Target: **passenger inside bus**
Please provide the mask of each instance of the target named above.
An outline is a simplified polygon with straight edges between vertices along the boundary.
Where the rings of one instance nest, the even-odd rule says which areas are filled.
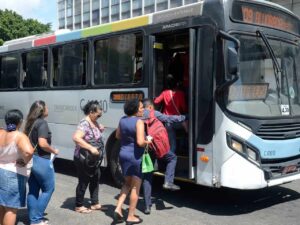
[[[188,101],[189,79],[189,35],[186,31],[182,33],[172,34],[165,33],[165,35],[157,36],[155,41],[156,57],[156,72],[155,97],[157,97],[155,100],[156,107],[164,113],[168,115],[173,115],[188,114]],[[171,151],[176,152],[177,155],[183,156],[187,156],[188,150],[188,140],[187,135],[188,127],[187,123],[180,124],[166,124],[169,136],[171,148]],[[172,99],[170,94],[172,90]]]
[[[179,115],[186,114],[187,112],[187,105],[185,97],[185,93],[181,90],[179,89],[178,85],[178,81],[174,78],[172,74],[169,74],[166,79],[166,83],[167,87],[154,101],[155,104],[159,104],[162,103],[163,105],[163,113],[167,115]],[[180,130],[184,129],[187,131],[186,121],[182,123],[167,123],[165,124],[167,129],[171,147],[170,151],[174,153],[176,152],[177,139],[176,138],[176,130]]]

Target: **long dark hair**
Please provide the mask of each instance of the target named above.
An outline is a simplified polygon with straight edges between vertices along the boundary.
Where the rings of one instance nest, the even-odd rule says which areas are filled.
[[[38,118],[42,118],[44,114],[46,105],[44,101],[40,100],[36,101],[31,105],[29,112],[27,116],[24,133],[27,135],[29,135],[30,132],[34,123]]]

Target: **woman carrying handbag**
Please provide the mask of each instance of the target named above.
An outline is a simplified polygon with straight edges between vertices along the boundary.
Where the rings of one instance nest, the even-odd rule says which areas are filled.
[[[90,101],[82,108],[85,116],[80,122],[73,136],[73,140],[76,145],[74,153],[74,162],[77,169],[78,183],[76,190],[76,194],[75,211],[79,213],[89,213],[93,210],[100,210],[104,211],[108,209],[100,204],[99,203],[98,195],[99,193],[99,182],[101,173],[100,169],[100,165],[92,167],[86,168],[85,162],[83,162],[81,158],[83,153],[83,151],[87,151],[85,156],[90,155],[94,156],[96,158],[100,158],[99,154],[103,154],[103,150],[98,148],[104,148],[103,143],[102,137],[104,129],[104,125],[98,124],[97,120],[102,116],[102,110],[100,106],[98,101]],[[89,186],[90,195],[91,199],[91,206],[86,208],[83,204],[85,192],[88,186]]]

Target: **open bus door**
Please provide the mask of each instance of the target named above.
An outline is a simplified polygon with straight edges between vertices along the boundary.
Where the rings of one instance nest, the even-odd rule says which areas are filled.
[[[149,37],[150,47],[149,58],[154,60],[149,67],[150,75],[150,83],[151,83],[149,92],[151,97],[157,97],[166,87],[165,79],[168,74],[172,74],[178,82],[178,84],[185,93],[186,101],[188,105],[189,125],[188,135],[182,130],[176,131],[177,139],[177,147],[175,153],[177,156],[176,178],[181,179],[190,180],[195,178],[195,165],[194,161],[195,151],[195,129],[194,125],[195,111],[193,106],[194,104],[195,75],[196,37],[197,32],[196,29],[191,28],[187,29],[162,33],[158,33]],[[162,110],[163,106],[159,106],[156,110]]]

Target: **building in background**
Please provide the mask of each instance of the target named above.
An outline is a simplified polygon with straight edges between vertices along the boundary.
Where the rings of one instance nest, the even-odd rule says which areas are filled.
[[[197,2],[201,0],[57,0],[58,7],[58,19],[59,29],[70,29],[70,30],[83,28],[120,20],[138,16],[168,9]],[[292,11],[297,15],[300,16],[300,0],[267,0],[281,5]]]
[[[292,11],[298,16],[300,16],[300,0],[270,0],[268,1],[273,2],[279,4],[288,9]]]
[[[70,30],[83,28],[120,20],[130,18],[163,10],[177,7],[201,1],[199,0],[57,0],[58,7],[58,19],[59,29],[70,29]]]

